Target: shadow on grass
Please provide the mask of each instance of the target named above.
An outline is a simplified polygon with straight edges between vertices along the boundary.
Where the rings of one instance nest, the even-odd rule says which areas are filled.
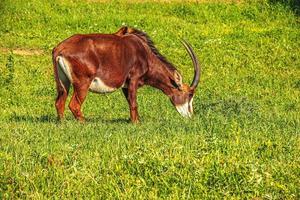
[[[201,111],[199,112],[205,113],[213,111],[215,113],[220,113],[226,116],[232,116],[245,115],[249,116],[253,115],[258,112],[259,112],[259,107],[253,102],[245,98],[227,98],[229,99],[225,99],[212,102],[205,103],[201,103],[199,107]]]
[[[292,10],[295,14],[295,15],[300,16],[300,0],[269,0],[269,3],[272,4],[279,4],[283,5],[288,8]]]
[[[111,119],[99,118],[95,117],[97,118],[86,118],[86,122],[89,123],[100,123],[115,124],[130,124],[130,120],[126,118],[119,118]]]
[[[61,122],[57,120],[57,117],[53,115],[49,115],[35,116],[22,115],[12,114],[10,118],[9,119],[10,122],[22,122],[41,123],[55,123],[59,124],[64,122],[65,121],[72,121],[76,122],[76,119],[72,117],[69,118],[69,117],[63,119]],[[94,118],[87,118],[85,119],[85,123],[95,123],[114,124],[130,124],[130,120],[126,118],[107,119],[103,118],[96,117]]]
[[[33,116],[26,115],[22,115],[12,114],[10,118],[9,119],[10,122],[33,122],[46,123],[55,122],[57,121],[57,117],[52,115]]]

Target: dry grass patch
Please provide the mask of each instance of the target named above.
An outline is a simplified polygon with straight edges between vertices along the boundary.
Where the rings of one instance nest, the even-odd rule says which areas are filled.
[[[0,52],[7,53],[11,52],[16,55],[27,56],[41,55],[44,54],[44,51],[40,49],[28,49],[18,48],[14,49],[4,48],[0,48]]]

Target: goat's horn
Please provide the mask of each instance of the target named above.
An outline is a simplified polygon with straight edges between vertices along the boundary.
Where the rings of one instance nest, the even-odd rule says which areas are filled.
[[[200,80],[201,70],[198,60],[190,44],[184,40],[181,41],[185,48],[188,52],[192,60],[194,68],[194,77],[190,87],[193,89],[195,89],[197,86]]]

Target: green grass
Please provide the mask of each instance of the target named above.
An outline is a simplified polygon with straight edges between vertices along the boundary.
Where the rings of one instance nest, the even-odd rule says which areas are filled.
[[[127,3],[116,1],[109,3],[64,0],[44,1],[2,0],[0,6],[0,199],[71,199],[75,198],[98,199],[287,199],[300,199],[300,135],[300,21],[298,13],[281,3],[270,3],[263,1],[236,4],[228,3]],[[77,123],[66,109],[66,120],[57,124],[54,103],[56,95],[51,58],[51,50],[58,42],[75,33],[115,32],[123,23],[146,31],[152,38],[161,52],[175,64],[186,82],[190,82],[193,75],[192,63],[178,39],[185,38],[191,43],[201,62],[203,70],[201,82],[194,101],[195,115],[191,120],[182,119],[165,96],[159,91],[146,86],[138,91],[138,99],[141,123],[137,125],[129,123],[129,112],[127,103],[120,91],[106,95],[89,94],[83,110],[88,122],[84,124]],[[42,50],[42,55],[20,55],[12,51],[20,48],[30,52],[30,49]]]

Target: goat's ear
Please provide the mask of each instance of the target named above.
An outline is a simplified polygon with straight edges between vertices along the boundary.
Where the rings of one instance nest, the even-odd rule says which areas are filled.
[[[176,84],[177,84],[179,88],[182,86],[182,77],[177,70],[176,72],[175,70],[174,75],[174,80]]]
[[[182,82],[182,76],[178,73],[180,72],[174,71],[173,77],[171,78],[170,76],[170,81],[172,85],[176,88],[180,90],[182,90],[183,83]]]

